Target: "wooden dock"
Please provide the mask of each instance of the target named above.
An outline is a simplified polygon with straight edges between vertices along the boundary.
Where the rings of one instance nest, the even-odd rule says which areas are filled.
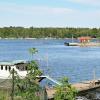
[[[82,47],[91,46],[100,46],[100,43],[95,42],[97,43],[93,42],[85,43],[69,43],[65,42],[64,45],[69,46],[78,46]]]
[[[91,90],[92,88],[92,90],[96,88],[99,88],[100,86],[100,80],[92,80],[90,81],[86,81],[78,83],[72,84],[72,87],[75,87],[77,91],[78,90],[79,92]],[[46,87],[46,91],[48,96],[48,98],[51,98],[49,99],[53,98],[54,95],[56,91],[54,88],[50,88]]]
[[[81,91],[85,91],[93,89],[98,88],[100,87],[100,80],[90,80],[92,81],[87,81],[74,84],[71,85],[76,88],[79,92]]]

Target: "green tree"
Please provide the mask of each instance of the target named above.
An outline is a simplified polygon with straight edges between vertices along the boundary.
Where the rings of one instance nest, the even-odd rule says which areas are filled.
[[[38,28],[32,27],[28,28],[20,27],[15,27],[9,26],[11,27],[6,27],[0,28],[0,37],[3,38],[44,38],[48,37],[53,38],[71,38],[73,33],[74,38],[76,38],[82,36],[90,36],[94,38],[100,37],[100,27],[99,29],[97,28],[91,28],[93,29],[89,28],[68,28],[70,27],[62,28],[51,28],[53,27],[45,28]]]
[[[30,48],[29,51],[30,54],[32,55],[38,52],[39,51],[35,48]]]
[[[16,75],[15,83],[16,89],[15,94],[16,96],[20,96],[22,99],[23,100],[40,100],[39,96],[39,92],[41,88],[39,85],[38,81],[38,77],[36,76],[39,76],[43,73],[39,70],[38,65],[36,61],[33,61],[29,62],[29,63],[27,67],[27,74],[25,78],[23,79],[18,75]],[[35,53],[34,49],[35,50],[37,49],[35,49],[34,48],[32,53]]]
[[[56,92],[54,96],[54,100],[75,100],[75,99],[77,92],[75,88],[70,85],[72,84],[69,84],[68,80],[69,79],[65,77],[62,79],[61,80],[62,85],[57,85],[55,88]]]

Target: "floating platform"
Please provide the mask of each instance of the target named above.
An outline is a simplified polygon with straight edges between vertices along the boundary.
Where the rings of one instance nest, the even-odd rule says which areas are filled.
[[[69,46],[79,46],[79,43],[71,43],[65,42],[64,45]]]
[[[100,46],[100,43],[91,42],[89,43],[71,43],[65,42],[64,45],[67,46]]]
[[[93,80],[81,82],[79,83],[71,84],[72,87],[77,88],[75,89],[79,92],[87,91],[90,91],[94,89],[100,88],[100,80],[98,78],[97,80]],[[46,87],[47,97],[48,95],[49,100],[53,99],[56,92],[55,88],[52,88]]]

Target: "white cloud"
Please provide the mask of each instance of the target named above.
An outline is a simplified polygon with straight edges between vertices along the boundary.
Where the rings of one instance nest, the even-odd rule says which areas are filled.
[[[69,0],[69,1],[77,3],[85,4],[90,5],[100,6],[100,0]]]
[[[59,22],[64,19],[65,16],[69,14],[73,14],[75,11],[75,10],[68,8],[53,7],[41,6],[31,6],[23,5],[23,6],[12,4],[0,4],[0,23],[2,26],[7,25],[11,25],[11,26],[15,25],[16,27],[16,25],[21,26],[42,26],[40,25],[45,26],[49,26],[54,25],[55,27],[57,23],[59,24],[60,24]],[[62,23],[64,21],[60,22]]]
[[[82,12],[82,11],[77,11],[77,13],[76,14],[73,14],[73,16],[69,16],[70,18],[69,18],[69,21],[68,24],[70,24],[70,26],[73,24],[75,26],[77,27],[78,26],[78,27],[100,27],[100,10],[95,10],[95,11],[85,11],[85,12]],[[71,24],[70,23],[71,23]]]
[[[0,11],[5,12],[7,12],[19,14],[33,14],[31,15],[35,14],[33,15],[37,14],[41,15],[39,14],[65,14],[66,12],[66,14],[74,12],[73,11],[73,10],[69,8],[63,8],[57,7],[59,8],[55,7],[51,7],[37,6],[25,6],[13,5],[9,4],[11,5],[6,4],[8,5],[0,5]]]
[[[10,25],[8,26],[38,26],[42,27],[47,26],[55,26],[55,27],[59,26],[59,27],[63,26],[67,26],[82,27],[100,27],[100,11],[99,9],[97,10],[92,11],[92,10],[83,11],[74,9],[66,8],[62,8],[58,7],[60,8],[51,7],[35,6],[23,6],[11,4],[7,5],[1,5],[0,3],[0,25],[2,26],[6,25],[6,26]]]

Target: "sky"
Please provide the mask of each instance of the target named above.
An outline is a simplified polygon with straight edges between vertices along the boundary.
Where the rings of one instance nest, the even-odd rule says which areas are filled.
[[[18,26],[29,27],[33,26],[34,27],[86,27],[95,28],[93,27],[99,28],[100,26],[100,0],[0,0],[0,27]]]

